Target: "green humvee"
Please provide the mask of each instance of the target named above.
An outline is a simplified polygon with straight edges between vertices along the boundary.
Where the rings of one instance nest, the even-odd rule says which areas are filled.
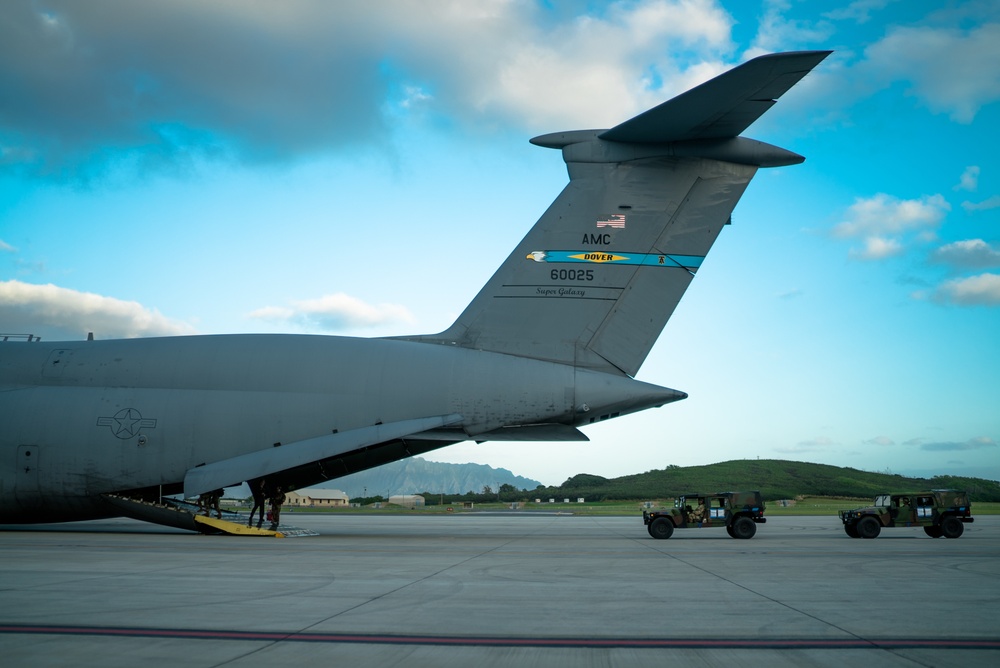
[[[765,523],[764,512],[765,506],[759,491],[746,492],[726,492],[714,494],[688,494],[676,498],[673,508],[660,511],[643,511],[643,520],[651,537],[659,539],[669,539],[675,528],[690,528],[725,527],[731,537],[741,539],[750,539],[756,534],[756,524]]]
[[[958,538],[964,533],[964,523],[974,522],[967,492],[963,491],[941,489],[914,493],[882,494],[876,497],[870,507],[838,511],[847,535],[853,538],[875,539],[883,527],[907,527],[922,526],[927,536],[934,537]]]

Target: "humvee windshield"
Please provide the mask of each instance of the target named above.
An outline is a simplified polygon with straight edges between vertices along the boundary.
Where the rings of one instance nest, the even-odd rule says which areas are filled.
[[[890,506],[891,500],[890,495],[881,495],[876,497],[873,503],[873,506],[880,507],[886,507]]]

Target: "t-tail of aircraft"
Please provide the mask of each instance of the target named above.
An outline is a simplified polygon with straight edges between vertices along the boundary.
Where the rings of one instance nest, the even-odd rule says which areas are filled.
[[[798,164],[805,158],[786,150],[737,136],[831,52],[816,51],[773,54],[756,58],[611,129],[552,133],[530,140],[538,146],[561,149],[570,177],[570,182],[454,324],[443,333],[418,339],[557,362],[634,377],[758,168]]]

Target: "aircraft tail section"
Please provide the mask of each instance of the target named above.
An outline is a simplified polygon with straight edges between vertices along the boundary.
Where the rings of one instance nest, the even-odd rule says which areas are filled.
[[[758,168],[800,163],[804,158],[789,151],[737,135],[830,52],[801,52],[762,56],[609,130],[590,130],[555,133],[534,138],[532,144],[561,149],[571,181],[454,324],[439,335],[408,338],[530,357],[606,372],[635,376]]]

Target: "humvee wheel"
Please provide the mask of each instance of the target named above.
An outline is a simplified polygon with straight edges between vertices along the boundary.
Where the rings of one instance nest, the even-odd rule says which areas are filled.
[[[653,538],[660,539],[669,539],[675,529],[672,521],[663,517],[661,517],[654,520],[649,526],[649,533]]]
[[[726,530],[730,537],[735,538],[736,538],[735,533],[734,535],[733,529],[731,525],[726,525]]]
[[[647,529],[647,531],[651,537],[655,537],[653,534],[652,523],[646,525]]]
[[[940,530],[943,536],[951,539],[960,537],[964,531],[964,525],[958,518],[952,515],[948,515],[941,521]]]
[[[860,537],[864,539],[875,539],[880,533],[881,526],[878,520],[872,516],[868,516],[860,519],[856,526],[856,530]]]
[[[924,530],[927,535],[933,538],[939,538],[943,536],[942,530],[940,526],[924,526]]]
[[[857,528],[857,523],[846,523],[844,526],[845,531],[849,537],[854,538],[860,538]]]
[[[750,539],[756,534],[756,524],[748,517],[743,516],[738,518],[733,522],[731,535],[735,538],[740,539]]]

